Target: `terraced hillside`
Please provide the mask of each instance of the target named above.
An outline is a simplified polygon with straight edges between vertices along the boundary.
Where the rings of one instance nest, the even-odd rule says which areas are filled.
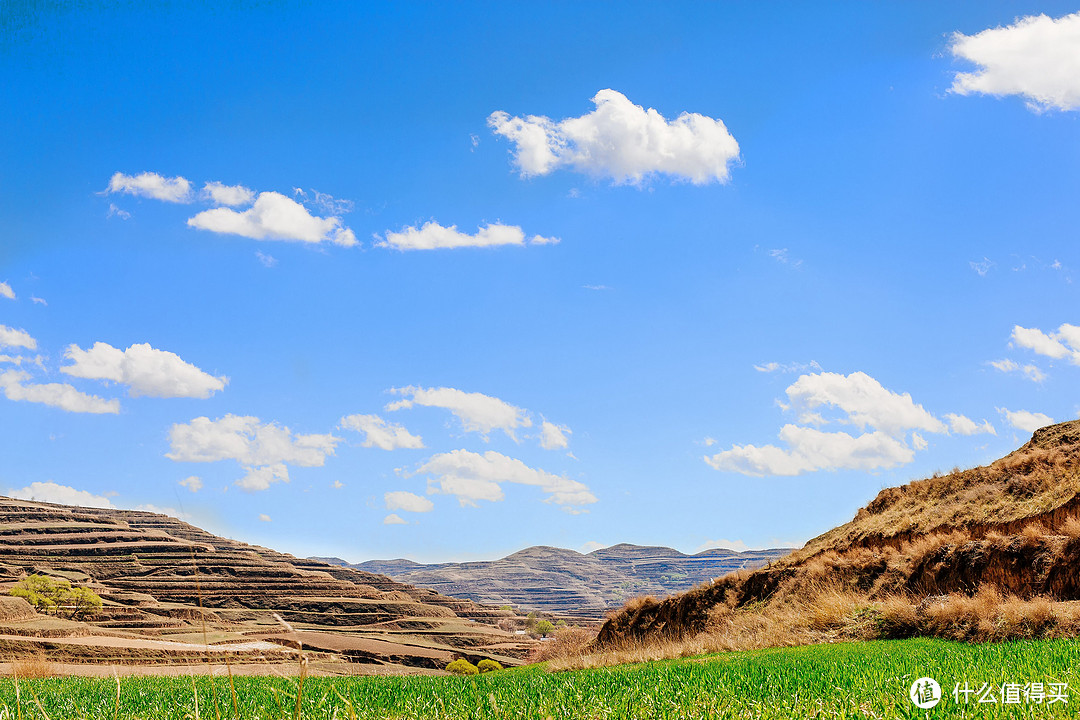
[[[493,626],[506,612],[391,580],[386,577],[311,560],[302,560],[268,549],[222,538],[171,517],[147,512],[70,507],[0,497],[0,588],[11,587],[22,576],[35,573],[59,577],[93,588],[105,602],[104,610],[88,624],[37,617],[0,623],[0,652],[35,651],[69,660],[111,659],[142,662],[155,653],[171,663],[205,655],[204,632],[215,653],[233,643],[265,661],[291,660],[297,646],[322,652],[321,661],[425,668],[441,667],[455,656],[490,657],[512,664],[528,650],[521,640]],[[62,641],[63,636],[87,639],[77,642]],[[106,636],[128,641],[102,640]]]
[[[670,548],[620,544],[583,554],[570,550],[544,546],[530,547],[496,561],[424,565],[406,560],[373,561],[347,566],[358,570],[389,575],[396,580],[493,605],[510,605],[525,611],[536,610],[566,616],[601,618],[606,611],[638,595],[665,595],[686,590],[701,583],[737,570],[755,569],[788,553],[788,548],[741,552],[718,548],[689,556]],[[338,558],[322,558],[328,562],[346,563]]]

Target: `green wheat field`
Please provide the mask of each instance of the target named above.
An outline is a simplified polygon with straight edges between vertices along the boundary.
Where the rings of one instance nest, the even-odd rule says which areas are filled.
[[[374,677],[306,679],[301,689],[296,678],[236,677],[231,688],[228,678],[186,677],[120,678],[119,699],[115,679],[57,678],[0,682],[0,718],[173,719],[383,718],[482,719],[634,719],[765,718],[781,720],[808,718],[1055,718],[1080,716],[1080,641],[1066,640],[970,645],[927,639],[916,639],[773,649],[556,673],[537,665],[475,677]],[[935,708],[921,711],[907,697],[912,681],[925,675],[937,679],[946,698]],[[1004,704],[1002,685],[1027,686],[1031,695]],[[972,690],[966,702],[956,703],[951,694],[957,683]],[[983,684],[988,687],[995,702],[977,702]]]

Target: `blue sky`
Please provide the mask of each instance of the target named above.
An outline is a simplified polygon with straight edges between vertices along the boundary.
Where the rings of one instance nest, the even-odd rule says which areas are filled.
[[[175,3],[0,11],[0,153],[0,492],[38,499],[163,509],[216,532],[301,555],[432,560],[494,558],[535,543],[585,549],[624,541],[684,549],[799,544],[849,518],[882,487],[995,459],[1026,441],[1034,426],[1078,417],[1077,198],[1080,182],[1080,7],[1063,3],[849,3],[555,4],[544,6],[236,2],[224,7]]]

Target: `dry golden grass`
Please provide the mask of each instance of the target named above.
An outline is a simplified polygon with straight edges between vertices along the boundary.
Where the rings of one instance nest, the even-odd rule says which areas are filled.
[[[58,675],[56,668],[41,656],[35,655],[20,658],[13,660],[11,664],[12,671],[12,675],[19,679],[30,679],[54,677]]]
[[[708,629],[691,637],[639,638],[600,649],[577,638],[574,644],[565,644],[534,659],[550,661],[550,670],[578,669],[723,652],[855,640],[894,639],[927,636],[970,642],[992,642],[1016,639],[1071,637],[1080,633],[1080,602],[1056,602],[1044,597],[1022,599],[1011,595],[1003,596],[993,585],[983,584],[973,596],[960,593],[917,599],[903,594],[874,599],[867,593],[845,590],[838,585],[825,583],[810,590],[804,587],[797,597],[788,596],[736,609],[721,604],[711,609]]]

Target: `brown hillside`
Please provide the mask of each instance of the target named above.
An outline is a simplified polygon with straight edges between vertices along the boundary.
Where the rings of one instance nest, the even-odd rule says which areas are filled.
[[[850,522],[809,541],[805,547],[756,572],[731,574],[667,600],[637,599],[609,618],[597,639],[601,648],[655,640],[711,635],[722,648],[810,642],[846,637],[888,637],[930,634],[963,639],[1000,639],[1006,637],[1075,634],[1080,627],[1080,610],[1070,603],[1080,598],[1080,420],[1039,429],[1025,446],[992,464],[885,489]]]
[[[439,669],[456,656],[489,657],[511,664],[527,650],[516,637],[493,627],[506,612],[396,582],[386,577],[291,556],[217,536],[171,517],[147,512],[83,508],[0,498],[0,593],[27,574],[46,574],[91,587],[106,603],[100,615],[82,623],[36,615],[28,619],[19,603],[0,604],[0,654],[41,653],[66,661],[189,662],[209,655],[246,650],[261,661],[295,661],[297,645],[323,652],[317,656],[340,672],[342,663]]]

